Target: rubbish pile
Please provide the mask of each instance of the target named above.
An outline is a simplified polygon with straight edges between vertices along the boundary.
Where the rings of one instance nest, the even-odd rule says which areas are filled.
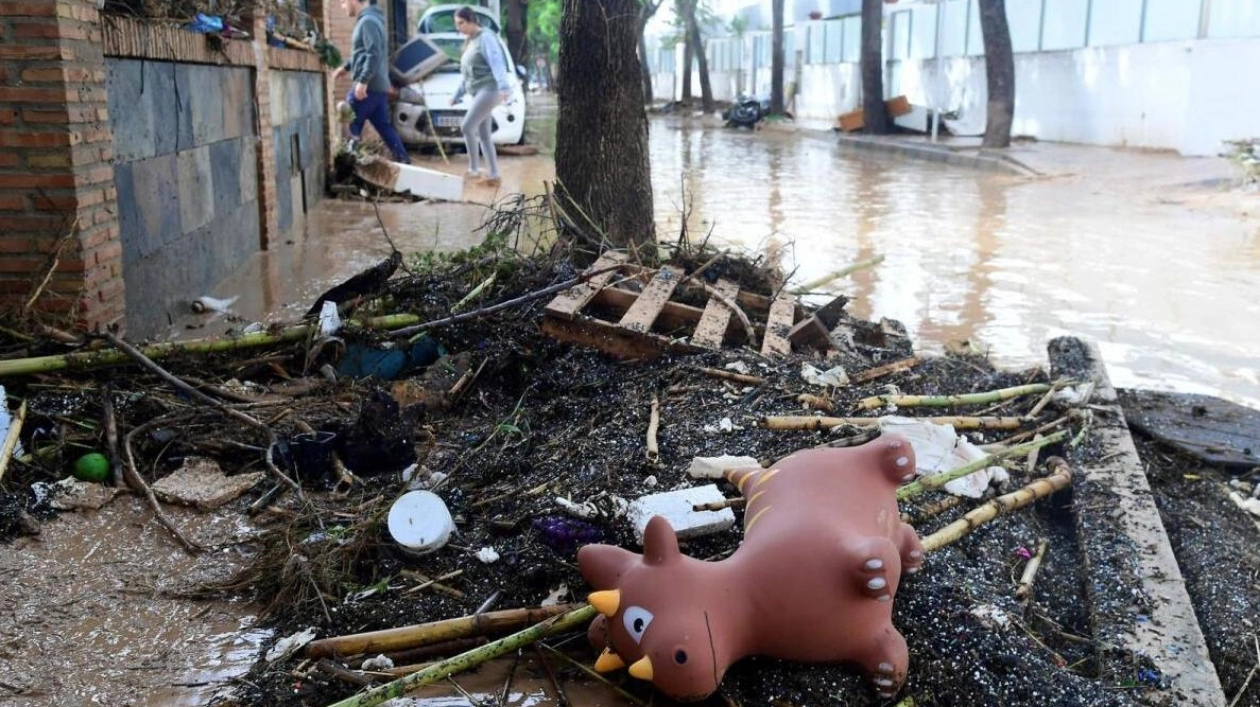
[[[890,429],[913,442],[921,493],[898,495],[902,516],[923,538],[944,529],[920,573],[902,580],[892,622],[906,637],[911,657],[903,704],[1124,705],[1174,691],[1150,660],[1094,633],[1095,617],[1081,595],[1091,578],[1069,488],[1019,510],[1002,499],[1104,451],[1093,442],[1089,382],[1068,372],[998,370],[980,353],[918,356],[900,324],[857,320],[834,301],[812,335],[788,336],[818,314],[786,294],[775,272],[730,254],[681,251],[662,267],[604,268],[617,276],[593,283],[600,269],[576,267],[566,253],[523,258],[493,240],[485,247],[425,263],[336,299],[338,328],[312,322],[214,342],[132,347],[112,336],[73,345],[46,340],[10,341],[0,368],[10,398],[23,403],[9,428],[15,449],[0,496],[0,535],[7,539],[56,521],[60,500],[90,487],[126,489],[149,498],[152,515],[188,553],[205,550],[161,514],[166,502],[234,512],[257,531],[234,577],[188,589],[258,601],[276,637],[247,676],[225,691],[223,705],[328,705],[582,606],[589,590],[574,561],[578,548],[596,542],[640,551],[649,518],[664,514],[678,532],[684,555],[714,561],[731,555],[740,544],[745,501],[723,473],[740,467],[762,469],[800,449],[863,445]],[[853,668],[752,658],[735,664],[708,705],[875,704],[876,696]],[[542,639],[536,660],[560,695],[567,683],[584,682],[597,654],[571,632]],[[608,674],[625,703],[653,701],[651,685],[617,672]],[[555,336],[557,299],[582,297],[563,342]],[[728,311],[707,346],[692,345],[711,308]],[[410,636],[388,644],[354,636],[386,629]],[[947,485],[943,474],[961,466],[978,472]],[[981,515],[1011,511],[965,537]],[[734,311],[749,302],[766,303],[762,317]],[[670,292],[656,298],[662,273],[670,273]],[[763,348],[776,332],[787,348]]]

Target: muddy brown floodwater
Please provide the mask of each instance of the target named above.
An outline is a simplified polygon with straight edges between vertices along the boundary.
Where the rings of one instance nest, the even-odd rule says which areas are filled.
[[[882,254],[883,264],[827,287],[853,296],[855,316],[896,318],[928,349],[967,339],[987,345],[1002,364],[1023,365],[1044,361],[1046,340],[1066,332],[1098,341],[1116,385],[1209,393],[1260,406],[1260,253],[1260,195],[1229,194],[1203,180],[1229,176],[1229,164],[1217,159],[1189,160],[1170,155],[1046,145],[1021,152],[1050,175],[1031,179],[842,150],[829,133],[730,130],[689,117],[657,116],[651,125],[651,154],[657,218],[663,240],[676,240],[687,212],[689,234],[753,251],[770,248],[803,284],[848,264]],[[320,291],[389,253],[370,204],[329,200],[311,215],[306,235],[258,257],[214,293],[243,295],[235,310],[249,319],[298,317]],[[450,250],[474,245],[481,237],[475,230],[496,198],[510,191],[538,193],[553,176],[554,102],[540,100],[530,129],[543,154],[504,158],[502,193],[470,187],[466,204],[382,204],[381,218],[402,250]],[[180,321],[180,336],[197,336],[217,330],[193,319]],[[464,170],[464,155],[452,155],[449,165],[429,156],[425,163],[456,174]]]

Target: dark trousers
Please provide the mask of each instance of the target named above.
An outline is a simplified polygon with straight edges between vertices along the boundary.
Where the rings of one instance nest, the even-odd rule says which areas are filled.
[[[371,124],[393,154],[395,160],[404,163],[409,163],[410,159],[406,148],[392,123],[388,107],[388,95],[384,93],[368,92],[366,98],[361,101],[355,98],[353,88],[346,96],[347,103],[354,109],[355,117],[348,127],[352,138],[360,138],[365,120]]]

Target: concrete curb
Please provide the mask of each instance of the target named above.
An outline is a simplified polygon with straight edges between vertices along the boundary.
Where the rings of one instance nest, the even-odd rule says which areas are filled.
[[[975,169],[988,172],[1008,174],[1024,177],[1032,177],[1041,176],[1038,172],[1010,156],[979,150],[973,153],[942,147],[898,141],[894,138],[874,138],[866,136],[840,135],[837,140],[842,148],[857,151],[878,152],[908,158],[947,164],[958,167]]]
[[[1090,433],[1091,461],[1069,457],[1076,475],[1073,484],[1073,513],[1088,580],[1086,588],[1094,637],[1101,647],[1098,662],[1103,680],[1157,688],[1143,694],[1148,704],[1199,707],[1225,707],[1226,701],[1178,565],[1116,395],[1096,347],[1071,336],[1053,339],[1047,347],[1053,375],[1096,382],[1090,409],[1094,416]],[[1158,673],[1140,678],[1141,669],[1153,667]]]

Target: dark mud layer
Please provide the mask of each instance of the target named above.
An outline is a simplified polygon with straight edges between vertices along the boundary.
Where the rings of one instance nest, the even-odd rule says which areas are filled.
[[[1168,534],[1225,695],[1239,705],[1260,706],[1260,685],[1254,677],[1244,694],[1239,694],[1253,667],[1260,661],[1254,641],[1260,629],[1260,530],[1253,519],[1229,498],[1229,480],[1236,479],[1252,485],[1260,481],[1260,470],[1236,477],[1207,466],[1135,431],[1134,438],[1143,461],[1166,530]]]
[[[831,392],[808,384],[801,377],[802,362],[825,368],[842,363],[851,375],[908,356],[912,345],[897,329],[848,319],[856,336],[829,360],[807,352],[777,363],[740,351],[632,362],[550,340],[539,331],[543,301],[433,332],[433,337],[455,356],[401,382],[323,381],[315,374],[338,347],[283,346],[270,351],[170,359],[164,364],[179,375],[276,401],[250,409],[286,440],[305,427],[349,434],[368,401],[431,385],[443,370],[478,372],[458,396],[431,396],[402,404],[398,411],[419,466],[414,477],[438,492],[454,515],[458,532],[444,549],[420,558],[405,557],[388,539],[383,522],[391,501],[406,487],[398,460],[362,470],[348,493],[330,493],[320,484],[309,485],[305,505],[289,495],[251,521],[266,531],[249,549],[246,571],[229,584],[199,588],[257,600],[277,638],[312,625],[324,637],[469,615],[493,596],[495,609],[537,605],[563,585],[577,601],[587,592],[573,561],[578,543],[593,540],[635,547],[628,523],[614,516],[619,500],[695,484],[685,473],[693,456],[748,455],[766,462],[858,432],[771,432],[757,423],[765,415],[809,414],[796,399],[802,393],[827,396],[839,415],[858,415],[858,399],[895,389],[925,395],[969,393],[1049,380],[1044,370],[997,371],[981,356],[954,355],[929,359],[911,370]],[[911,669],[904,695],[921,705],[1124,705],[1151,688],[1135,675],[1098,675],[1083,573],[1069,491],[998,520],[929,557],[924,572],[901,585],[894,619],[910,645]],[[123,435],[146,422],[166,420],[134,438],[137,465],[150,481],[169,473],[190,455],[210,456],[229,473],[258,470],[264,435],[172,394],[154,378],[128,370],[44,381],[30,390],[33,430],[51,431],[58,443],[47,456],[11,470],[5,486],[16,498],[27,498],[29,483],[58,477],[81,449],[101,446],[98,428],[64,422],[100,420],[101,384],[110,381]],[[431,320],[440,318],[494,270],[499,284],[485,294],[485,302],[505,300],[568,278],[576,271],[570,264],[500,259],[481,252],[396,282],[387,297],[391,307]],[[733,667],[715,704],[763,705],[876,704],[857,673],[844,666],[808,666],[755,658]],[[270,663],[261,660],[238,684],[237,705],[325,705],[359,690],[296,656]],[[1024,415],[1038,402],[1033,396],[991,406],[899,411],[903,414]],[[1027,555],[1043,538],[1050,548],[1030,603],[1013,597]],[[738,547],[739,531],[688,542],[683,550],[696,557],[719,560]],[[721,368],[738,361],[766,382],[758,386],[716,379],[697,371],[698,365]],[[661,401],[660,464],[648,463],[644,441],[653,399]],[[733,263],[712,271],[739,278],[746,289],[771,293],[758,270]],[[1022,459],[1011,462],[1009,491],[1044,473],[1044,464],[1029,473]],[[973,502],[920,523],[921,534],[930,532],[961,516]],[[600,510],[580,523],[562,510],[560,498]],[[595,658],[579,637],[562,645],[575,659],[588,664]],[[346,330],[342,345],[379,343],[384,336]],[[902,507],[916,517],[942,494],[928,494]],[[1023,428],[1030,429],[1064,415],[1053,404]],[[978,443],[998,442],[1015,431],[967,433]],[[271,485],[266,483],[233,506],[242,512]],[[647,700],[651,690],[631,680],[625,688]],[[482,548],[492,548],[499,559],[489,564],[476,558]],[[419,585],[449,574],[442,587]],[[570,529],[552,533],[557,518]],[[574,673],[557,667],[561,682]],[[718,432],[725,417],[734,429]]]

